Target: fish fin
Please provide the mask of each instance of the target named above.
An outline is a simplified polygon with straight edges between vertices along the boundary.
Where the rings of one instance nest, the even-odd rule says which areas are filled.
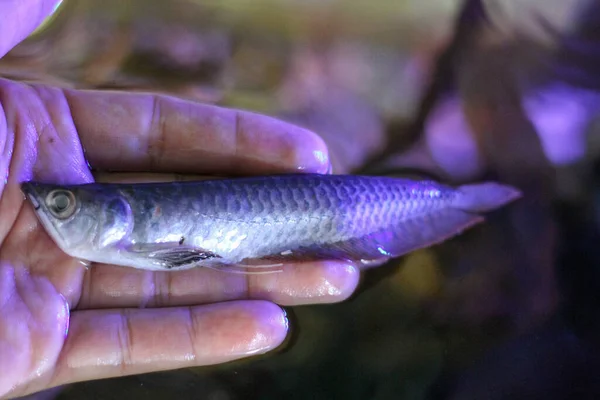
[[[282,263],[270,264],[264,259],[257,258],[255,259],[245,259],[233,264],[222,263],[217,260],[213,262],[208,262],[201,265],[204,267],[227,273],[234,273],[248,275],[261,275],[282,272],[284,264]]]
[[[176,243],[172,244],[168,243],[160,243],[156,244],[136,244],[127,249],[143,256],[160,265],[165,269],[186,269],[198,266],[204,261],[221,257],[210,251],[195,247],[180,245]]]
[[[361,261],[361,265],[359,266],[363,269],[366,269],[378,267],[384,264],[388,261],[389,261],[389,257],[387,258],[382,258],[384,257],[376,259],[369,260],[363,259],[359,261]]]
[[[485,220],[483,216],[456,209],[446,208],[437,212],[414,218],[405,222],[401,226],[384,233],[384,235],[378,235],[379,244],[393,258],[405,255],[414,251],[426,248],[444,242],[481,223]]]
[[[494,182],[483,182],[483,183],[464,185],[457,188],[457,195],[451,204],[454,208],[470,212],[485,212],[494,210],[507,204],[521,197],[523,193],[514,187]]]
[[[77,259],[78,262],[85,267],[86,270],[89,270],[92,264],[92,262],[88,260],[82,259]]]
[[[240,264],[206,264],[201,267],[212,269],[220,272],[236,274],[247,275],[262,275],[283,272],[283,264],[265,265],[252,265],[252,266]]]
[[[387,259],[398,257],[414,251],[440,243],[461,233],[465,230],[484,221],[482,216],[457,209],[447,208],[440,211],[406,220],[399,225],[389,227],[365,236],[335,243],[323,245],[316,245],[289,250],[280,254],[272,255],[254,261],[263,263],[276,261],[286,263],[323,260],[339,260],[349,262],[360,262],[367,267],[381,263]]]
[[[131,247],[131,251],[141,254],[168,270],[176,269],[180,270],[187,269],[194,267],[200,267],[207,268],[223,272],[250,275],[256,275],[274,273],[283,271],[282,264],[266,264],[261,260],[245,260],[237,264],[227,264],[219,261],[220,256],[212,252],[200,248],[189,246],[183,246],[176,243],[160,243],[156,244],[137,244]]]
[[[281,267],[285,264],[281,262],[268,264],[269,261],[275,261],[267,257],[265,258],[247,258],[240,261],[236,264],[242,267],[251,268],[270,268]]]

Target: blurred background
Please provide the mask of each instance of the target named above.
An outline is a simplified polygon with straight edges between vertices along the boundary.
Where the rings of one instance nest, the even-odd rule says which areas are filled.
[[[258,111],[316,130],[329,144],[334,173],[401,174],[459,183],[494,178],[521,188],[525,198],[488,216],[488,222],[442,245],[414,253],[366,273],[355,296],[342,304],[288,308],[294,334],[278,352],[225,365],[82,383],[37,396],[62,399],[188,398],[213,400],[272,399],[600,399],[600,248],[600,3],[593,0],[218,0],[64,0],[51,19],[0,62],[1,75],[71,87],[160,91],[203,102]]]

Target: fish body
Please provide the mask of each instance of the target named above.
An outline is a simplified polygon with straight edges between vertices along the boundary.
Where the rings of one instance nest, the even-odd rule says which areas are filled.
[[[414,250],[440,242],[484,220],[479,213],[496,209],[520,196],[515,188],[491,182],[454,188],[440,183],[395,178],[343,175],[291,174],[246,178],[162,183],[57,185],[28,182],[22,184],[22,189],[33,205],[44,228],[65,253],[83,260],[151,270],[178,270],[201,266],[255,266],[302,260],[335,259],[369,262],[402,255]]]

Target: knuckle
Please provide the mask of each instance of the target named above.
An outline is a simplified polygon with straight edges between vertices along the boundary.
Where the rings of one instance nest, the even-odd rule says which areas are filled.
[[[166,146],[165,143],[167,136],[167,126],[163,110],[163,105],[164,99],[159,95],[153,95],[151,103],[150,123],[147,146],[147,154],[149,158],[150,169],[156,169],[161,164],[164,159]]]

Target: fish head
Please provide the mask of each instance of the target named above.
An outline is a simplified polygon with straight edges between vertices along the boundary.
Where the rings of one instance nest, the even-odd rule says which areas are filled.
[[[29,182],[21,183],[21,189],[33,206],[38,218],[46,231],[60,248],[66,253],[73,256],[85,258],[91,252],[100,251],[115,243],[120,241],[131,231],[133,224],[132,213],[127,201],[113,192],[106,193],[93,185],[78,185],[66,186]]]

